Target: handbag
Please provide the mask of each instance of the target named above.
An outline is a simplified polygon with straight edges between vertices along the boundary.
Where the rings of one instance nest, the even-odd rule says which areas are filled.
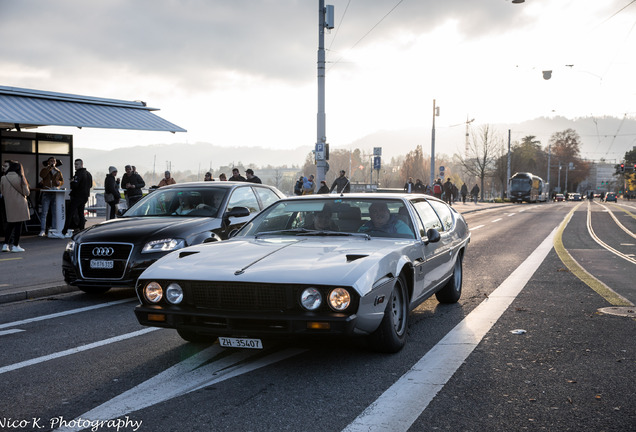
[[[114,194],[110,193],[105,193],[104,195],[104,199],[106,203],[110,203],[115,201],[115,199]]]

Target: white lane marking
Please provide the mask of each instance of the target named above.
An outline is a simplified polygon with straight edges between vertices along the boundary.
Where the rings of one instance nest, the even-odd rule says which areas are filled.
[[[496,219],[490,222],[493,223],[497,222],[503,219],[501,218],[497,218],[499,219]]]
[[[511,213],[506,216],[510,217],[516,215],[516,213]]]
[[[347,432],[365,431],[363,432],[390,430],[394,432],[408,430],[428,405],[466,359],[525,286],[552,248],[557,229],[555,229],[539,246],[496,290],[451,331],[394,384],[388,389],[350,424],[343,430]]]
[[[171,367],[161,373],[97,407],[81,415],[77,419],[96,421],[119,418],[128,413],[139,410],[245,373],[255,370],[300,354],[308,350],[302,349],[286,349],[263,356],[263,351],[245,350],[236,351],[224,356],[227,350],[214,343],[214,345]],[[67,427],[55,430],[67,432],[82,430],[86,426],[80,426],[76,428]]]
[[[6,366],[0,368],[0,374],[12,371],[62,357],[78,353],[113,343],[121,341],[145,334],[154,331],[159,330],[159,328],[145,328],[145,329],[96,342],[62,351],[43,356]]]
[[[15,329],[9,329],[11,330],[0,331],[0,336],[22,332],[25,330]]]
[[[42,316],[8,323],[0,324],[0,329],[4,328],[20,326],[28,323],[50,319],[83,312],[87,311],[120,304],[128,302],[132,302],[137,300],[131,299],[126,299],[85,307],[66,311]]]
[[[479,225],[475,227],[469,227],[470,231],[472,231],[476,230],[485,226],[486,225]]]

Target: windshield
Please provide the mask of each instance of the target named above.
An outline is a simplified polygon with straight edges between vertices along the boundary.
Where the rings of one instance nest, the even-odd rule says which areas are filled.
[[[531,188],[532,182],[530,179],[524,178],[520,178],[518,179],[511,179],[510,184],[510,186],[511,192],[522,191],[529,191]]]
[[[202,189],[168,189],[164,190],[160,189],[150,193],[132,207],[125,213],[124,217],[144,217],[163,216],[186,217],[217,217],[220,208],[225,199],[226,189],[200,188]]]
[[[282,200],[270,207],[251,221],[236,236],[292,235],[296,236],[315,235],[332,235],[363,234],[370,237],[415,238],[412,223],[407,209],[403,201],[387,199],[340,198]]]

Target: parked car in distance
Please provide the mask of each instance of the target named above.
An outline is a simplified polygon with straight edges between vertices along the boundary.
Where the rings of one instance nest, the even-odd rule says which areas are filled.
[[[580,193],[572,193],[568,194],[568,200],[573,201],[580,201],[582,200],[581,195]]]
[[[384,352],[398,352],[405,344],[410,311],[432,295],[442,303],[456,303],[461,295],[463,272],[462,262],[470,239],[470,231],[462,215],[439,199],[420,194],[348,194],[336,196],[317,195],[287,198],[277,202],[258,215],[227,241],[193,246],[169,254],[146,269],[139,278],[136,289],[140,303],[134,311],[141,325],[176,329],[183,339],[195,342],[219,340],[221,346],[241,348],[266,348],[268,338],[357,336],[366,337],[374,349]]]
[[[565,199],[563,194],[559,193],[555,195],[555,201],[560,202],[560,201],[564,201]]]
[[[168,253],[187,246],[226,239],[231,231],[239,228],[263,209],[283,197],[283,193],[271,186],[242,182],[218,182],[184,183],[163,187],[147,195],[124,213],[122,217],[110,220],[90,227],[73,235],[64,252],[62,268],[65,281],[87,293],[104,293],[112,287],[134,287],[138,276],[151,264]]]
[[[608,202],[617,202],[617,197],[616,193],[612,192],[608,192],[605,196],[605,201]]]

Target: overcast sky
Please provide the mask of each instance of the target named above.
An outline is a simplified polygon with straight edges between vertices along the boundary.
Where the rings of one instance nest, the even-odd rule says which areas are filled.
[[[274,148],[292,148],[316,143],[317,86],[318,0],[18,0],[0,0],[0,85],[127,100],[143,100],[161,110],[156,114],[188,130],[179,134],[61,128],[42,129],[74,134],[76,147],[107,148],[156,143],[205,142],[226,146],[251,145]],[[339,148],[375,132],[423,128],[430,132],[433,98],[441,109],[435,125],[441,129],[475,118],[475,124],[519,122],[543,116],[636,116],[635,0],[527,0],[522,5],[503,0],[325,0],[335,6],[335,28],[326,33],[327,62],[326,91],[327,141]],[[438,143],[446,153],[453,154],[455,143]],[[543,80],[543,70],[552,70],[551,80]]]

